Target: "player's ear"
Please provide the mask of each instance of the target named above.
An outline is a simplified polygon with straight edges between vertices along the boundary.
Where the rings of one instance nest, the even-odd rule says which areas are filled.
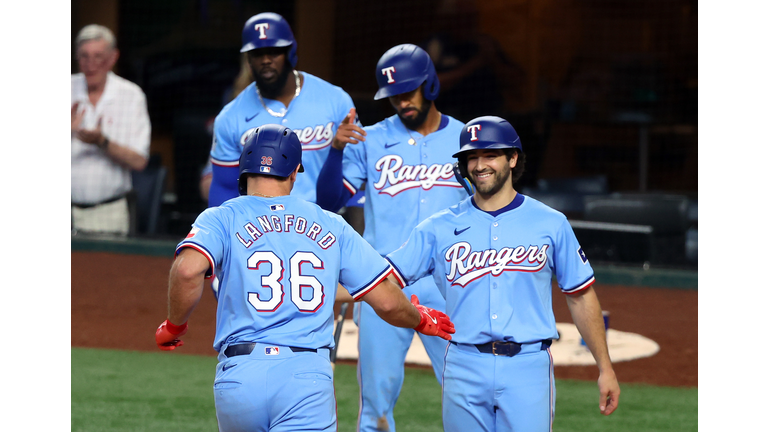
[[[517,162],[519,154],[516,150],[512,150],[509,154],[509,166],[510,168],[514,168],[517,164]]]
[[[300,163],[293,171],[290,175],[290,178],[292,182],[295,182],[297,179],[298,173],[301,172],[302,172],[302,166]]]

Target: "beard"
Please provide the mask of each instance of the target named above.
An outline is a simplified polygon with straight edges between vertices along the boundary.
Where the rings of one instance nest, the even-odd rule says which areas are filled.
[[[273,82],[265,82],[253,67],[251,71],[262,97],[269,99],[277,99],[281,94],[290,75],[292,74],[293,68],[287,65],[286,65]]]
[[[417,115],[412,118],[405,117],[398,112],[398,116],[402,122],[407,128],[411,130],[415,130],[423,124],[426,119],[429,112],[431,101],[424,99],[421,106],[417,109]]]
[[[499,192],[507,182],[509,182],[511,175],[511,168],[505,164],[501,171],[496,172],[491,176],[492,181],[478,185],[476,178],[477,174],[472,173],[472,183],[475,185],[477,192],[485,197],[489,197]]]

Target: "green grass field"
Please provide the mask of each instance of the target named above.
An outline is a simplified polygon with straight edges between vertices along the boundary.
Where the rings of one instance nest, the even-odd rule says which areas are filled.
[[[185,431],[217,431],[212,388],[216,358],[162,352],[152,353],[91,349],[71,348],[71,431]],[[596,383],[558,380],[556,413],[554,430],[560,432],[606,431],[637,432],[663,431],[674,432],[696,431],[698,427],[698,388],[660,387],[623,383],[619,409],[609,418],[598,413]],[[408,369],[402,393],[395,410],[398,432],[421,432],[442,431],[440,416],[440,390],[431,370]],[[358,406],[358,390],[354,366],[338,365],[336,369],[336,392],[340,432],[354,432]]]

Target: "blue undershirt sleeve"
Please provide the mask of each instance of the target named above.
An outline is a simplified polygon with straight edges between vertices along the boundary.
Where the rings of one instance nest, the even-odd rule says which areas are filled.
[[[208,200],[208,207],[216,207],[220,205],[224,202],[232,198],[239,196],[238,185],[239,167],[225,167],[213,165],[212,170],[212,178]]]
[[[343,150],[339,150],[331,147],[326,160],[319,173],[316,186],[316,203],[322,208],[326,210],[335,212],[342,208],[350,199],[352,195],[343,185],[342,163],[343,159]]]

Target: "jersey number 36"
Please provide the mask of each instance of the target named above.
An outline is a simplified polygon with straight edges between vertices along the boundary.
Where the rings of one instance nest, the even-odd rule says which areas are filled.
[[[313,252],[296,252],[289,261],[291,275],[289,279],[290,289],[290,299],[301,312],[316,312],[323,303],[324,295],[322,283],[315,276],[301,275],[301,268],[304,263],[310,264],[313,269],[324,269],[323,263]],[[270,273],[261,277],[262,287],[271,289],[271,296],[269,300],[262,301],[257,293],[248,293],[248,301],[258,312],[274,312],[282,303],[285,292],[281,282],[283,277],[284,270],[283,261],[274,253],[270,251],[257,251],[250,256],[247,263],[249,269],[258,270],[263,263],[269,263],[271,267]],[[313,296],[308,300],[301,299],[302,289],[310,288]]]

